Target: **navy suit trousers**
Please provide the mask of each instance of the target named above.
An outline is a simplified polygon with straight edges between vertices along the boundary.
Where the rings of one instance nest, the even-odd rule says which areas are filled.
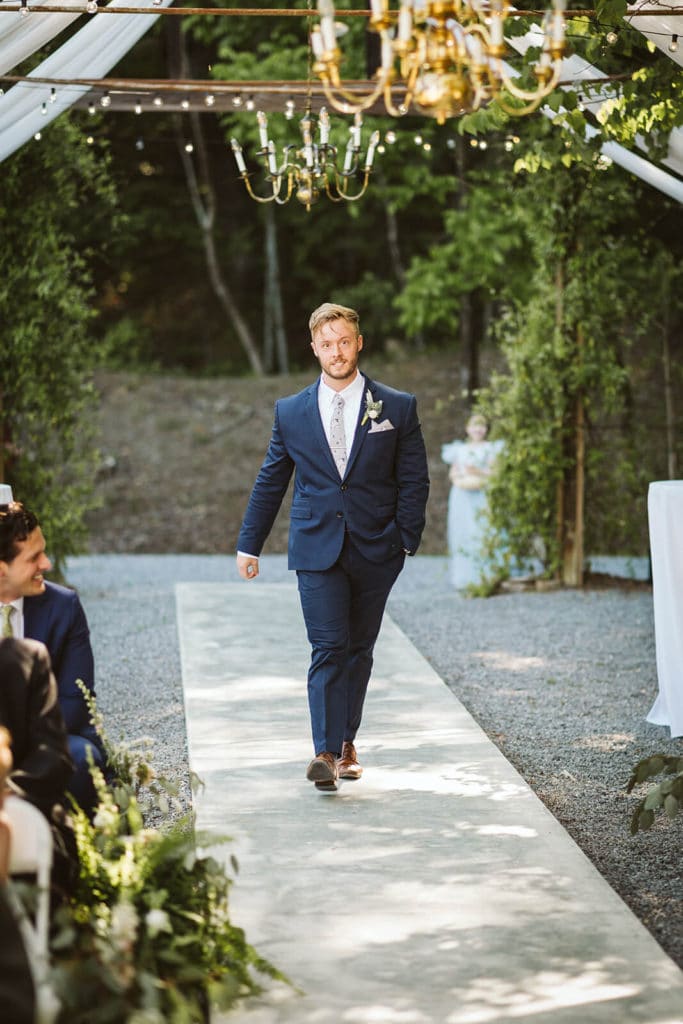
[[[389,593],[404,564],[405,556],[402,551],[384,563],[370,562],[362,556],[347,534],[339,559],[328,569],[321,571],[297,570],[298,589],[309,641],[312,649],[308,680],[308,696],[314,748],[316,754],[326,751],[339,755],[343,741],[353,741],[361,721],[364,701],[373,663],[373,652]]]

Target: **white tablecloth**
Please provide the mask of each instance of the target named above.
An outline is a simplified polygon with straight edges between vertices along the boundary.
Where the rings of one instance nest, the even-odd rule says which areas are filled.
[[[647,722],[670,727],[672,737],[683,736],[683,480],[651,482],[648,493],[648,514],[652,569],[656,655],[659,693],[647,717]]]

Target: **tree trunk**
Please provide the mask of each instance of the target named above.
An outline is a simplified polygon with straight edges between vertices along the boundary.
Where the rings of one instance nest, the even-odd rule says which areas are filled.
[[[465,389],[467,406],[471,407],[474,400],[474,393],[478,385],[478,346],[473,328],[473,302],[471,293],[464,293],[462,297],[460,317],[460,336],[461,350],[466,357]]]
[[[253,372],[260,377],[264,373],[262,361],[248,325],[242,315],[222,272],[216,246],[215,231],[215,212],[216,208],[215,191],[212,184],[205,136],[201,124],[201,115],[192,110],[189,114],[201,183],[200,187],[192,157],[186,150],[181,128],[181,115],[174,116],[174,125],[177,143],[193,208],[201,232],[209,278],[215,294],[232,325]],[[177,63],[178,78],[190,78],[185,35],[177,26],[171,25],[171,48],[170,64]]]
[[[574,397],[569,429],[566,434],[567,460],[568,466],[565,471],[562,492],[561,520],[562,524],[562,581],[565,586],[582,587],[584,580],[584,517],[585,483],[585,407],[583,391],[580,387]],[[576,349],[575,358],[579,365],[583,362],[584,341],[582,328],[578,324],[576,336]]]
[[[288,373],[288,350],[284,319],[277,238],[277,227],[272,205],[265,205],[264,210],[265,269],[265,304],[268,321],[268,329],[270,337],[266,339],[270,353],[270,363],[266,359],[266,365],[272,369],[275,356],[277,360],[277,372],[281,374]]]

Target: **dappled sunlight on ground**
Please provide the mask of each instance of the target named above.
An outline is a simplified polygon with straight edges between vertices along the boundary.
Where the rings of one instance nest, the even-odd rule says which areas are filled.
[[[549,667],[550,659],[535,657],[524,657],[507,651],[472,651],[472,656],[479,659],[490,667],[496,670],[514,672],[525,672],[535,668],[541,669]]]

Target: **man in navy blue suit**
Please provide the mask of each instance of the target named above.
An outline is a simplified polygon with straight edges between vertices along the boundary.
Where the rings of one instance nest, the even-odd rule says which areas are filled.
[[[358,779],[363,773],[354,747],[373,661],[373,650],[390,590],[403,567],[405,556],[416,553],[424,526],[429,484],[426,454],[414,396],[371,381],[357,370],[363,342],[356,310],[327,302],[314,311],[309,320],[312,349],[322,368],[319,380],[296,395],[278,400],[270,443],[250,497],[238,541],[237,569],[244,580],[254,580],[259,574],[259,557],[294,472],[288,551],[289,568],[297,571],[298,589],[311,650],[308,697],[315,757],[307,767],[307,778],[325,793],[335,791],[339,778]]]
[[[36,516],[18,501],[0,505],[0,631],[4,635],[41,641],[47,647],[58,688],[58,699],[68,735],[69,751],[75,767],[67,789],[88,814],[93,812],[96,796],[90,773],[89,755],[97,767],[104,768],[105,758],[101,742],[92,724],[84,697],[77,684],[79,678],[94,696],[94,662],[86,616],[77,594],[73,591],[45,580],[43,575],[53,567],[46,554],[45,540]]]

